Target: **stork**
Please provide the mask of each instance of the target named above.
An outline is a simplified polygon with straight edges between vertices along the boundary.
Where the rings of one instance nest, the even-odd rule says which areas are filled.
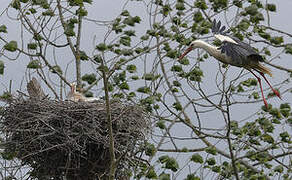
[[[70,84],[71,90],[68,94],[67,97],[67,99],[75,102],[92,102],[100,100],[98,99],[100,98],[92,97],[86,97],[81,93],[76,91],[76,83],[74,82]]]
[[[201,48],[208,52],[212,56],[218,60],[226,64],[229,64],[233,66],[242,67],[251,72],[257,79],[259,83],[262,97],[266,108],[268,108],[268,105],[263,93],[262,83],[261,82],[261,78],[254,73],[253,70],[257,72],[262,76],[274,93],[276,95],[281,99],[280,93],[273,88],[265,76],[266,73],[272,77],[271,70],[260,63],[264,61],[263,57],[256,52],[251,46],[239,40],[238,38],[225,35],[224,31],[226,26],[221,27],[221,22],[215,20],[213,21],[212,30],[215,38],[221,41],[222,45],[218,47],[211,45],[201,40],[197,40],[193,41],[190,45],[185,51],[179,58],[180,61],[185,56],[191,51],[197,48]]]

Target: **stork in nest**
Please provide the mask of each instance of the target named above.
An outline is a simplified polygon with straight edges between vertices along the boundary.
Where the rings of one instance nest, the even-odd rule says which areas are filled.
[[[85,97],[82,93],[78,92],[77,93],[76,87],[76,83],[74,82],[70,84],[71,90],[68,94],[67,97],[67,99],[75,102],[92,102],[100,100],[98,99],[100,98],[92,97]]]

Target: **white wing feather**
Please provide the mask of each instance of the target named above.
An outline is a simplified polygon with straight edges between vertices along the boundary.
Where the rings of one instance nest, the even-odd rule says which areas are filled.
[[[230,37],[219,34],[217,34],[213,36],[222,42],[226,41],[229,42],[236,44],[239,44],[231,38]]]

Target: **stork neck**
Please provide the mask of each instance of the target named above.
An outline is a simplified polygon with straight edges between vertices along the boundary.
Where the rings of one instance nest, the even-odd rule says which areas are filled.
[[[217,56],[220,51],[218,50],[216,46],[211,45],[205,42],[200,40],[196,40],[194,43],[194,48],[201,48],[208,52],[209,54],[215,57]]]
[[[76,86],[75,85],[71,85],[71,91],[72,93],[76,93]]]

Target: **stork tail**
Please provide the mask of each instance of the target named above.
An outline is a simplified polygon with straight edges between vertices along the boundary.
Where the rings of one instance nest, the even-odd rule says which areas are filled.
[[[272,77],[273,76],[271,70],[263,65],[259,63],[253,63],[252,65],[251,63],[251,68],[256,70],[265,74],[267,74]]]

